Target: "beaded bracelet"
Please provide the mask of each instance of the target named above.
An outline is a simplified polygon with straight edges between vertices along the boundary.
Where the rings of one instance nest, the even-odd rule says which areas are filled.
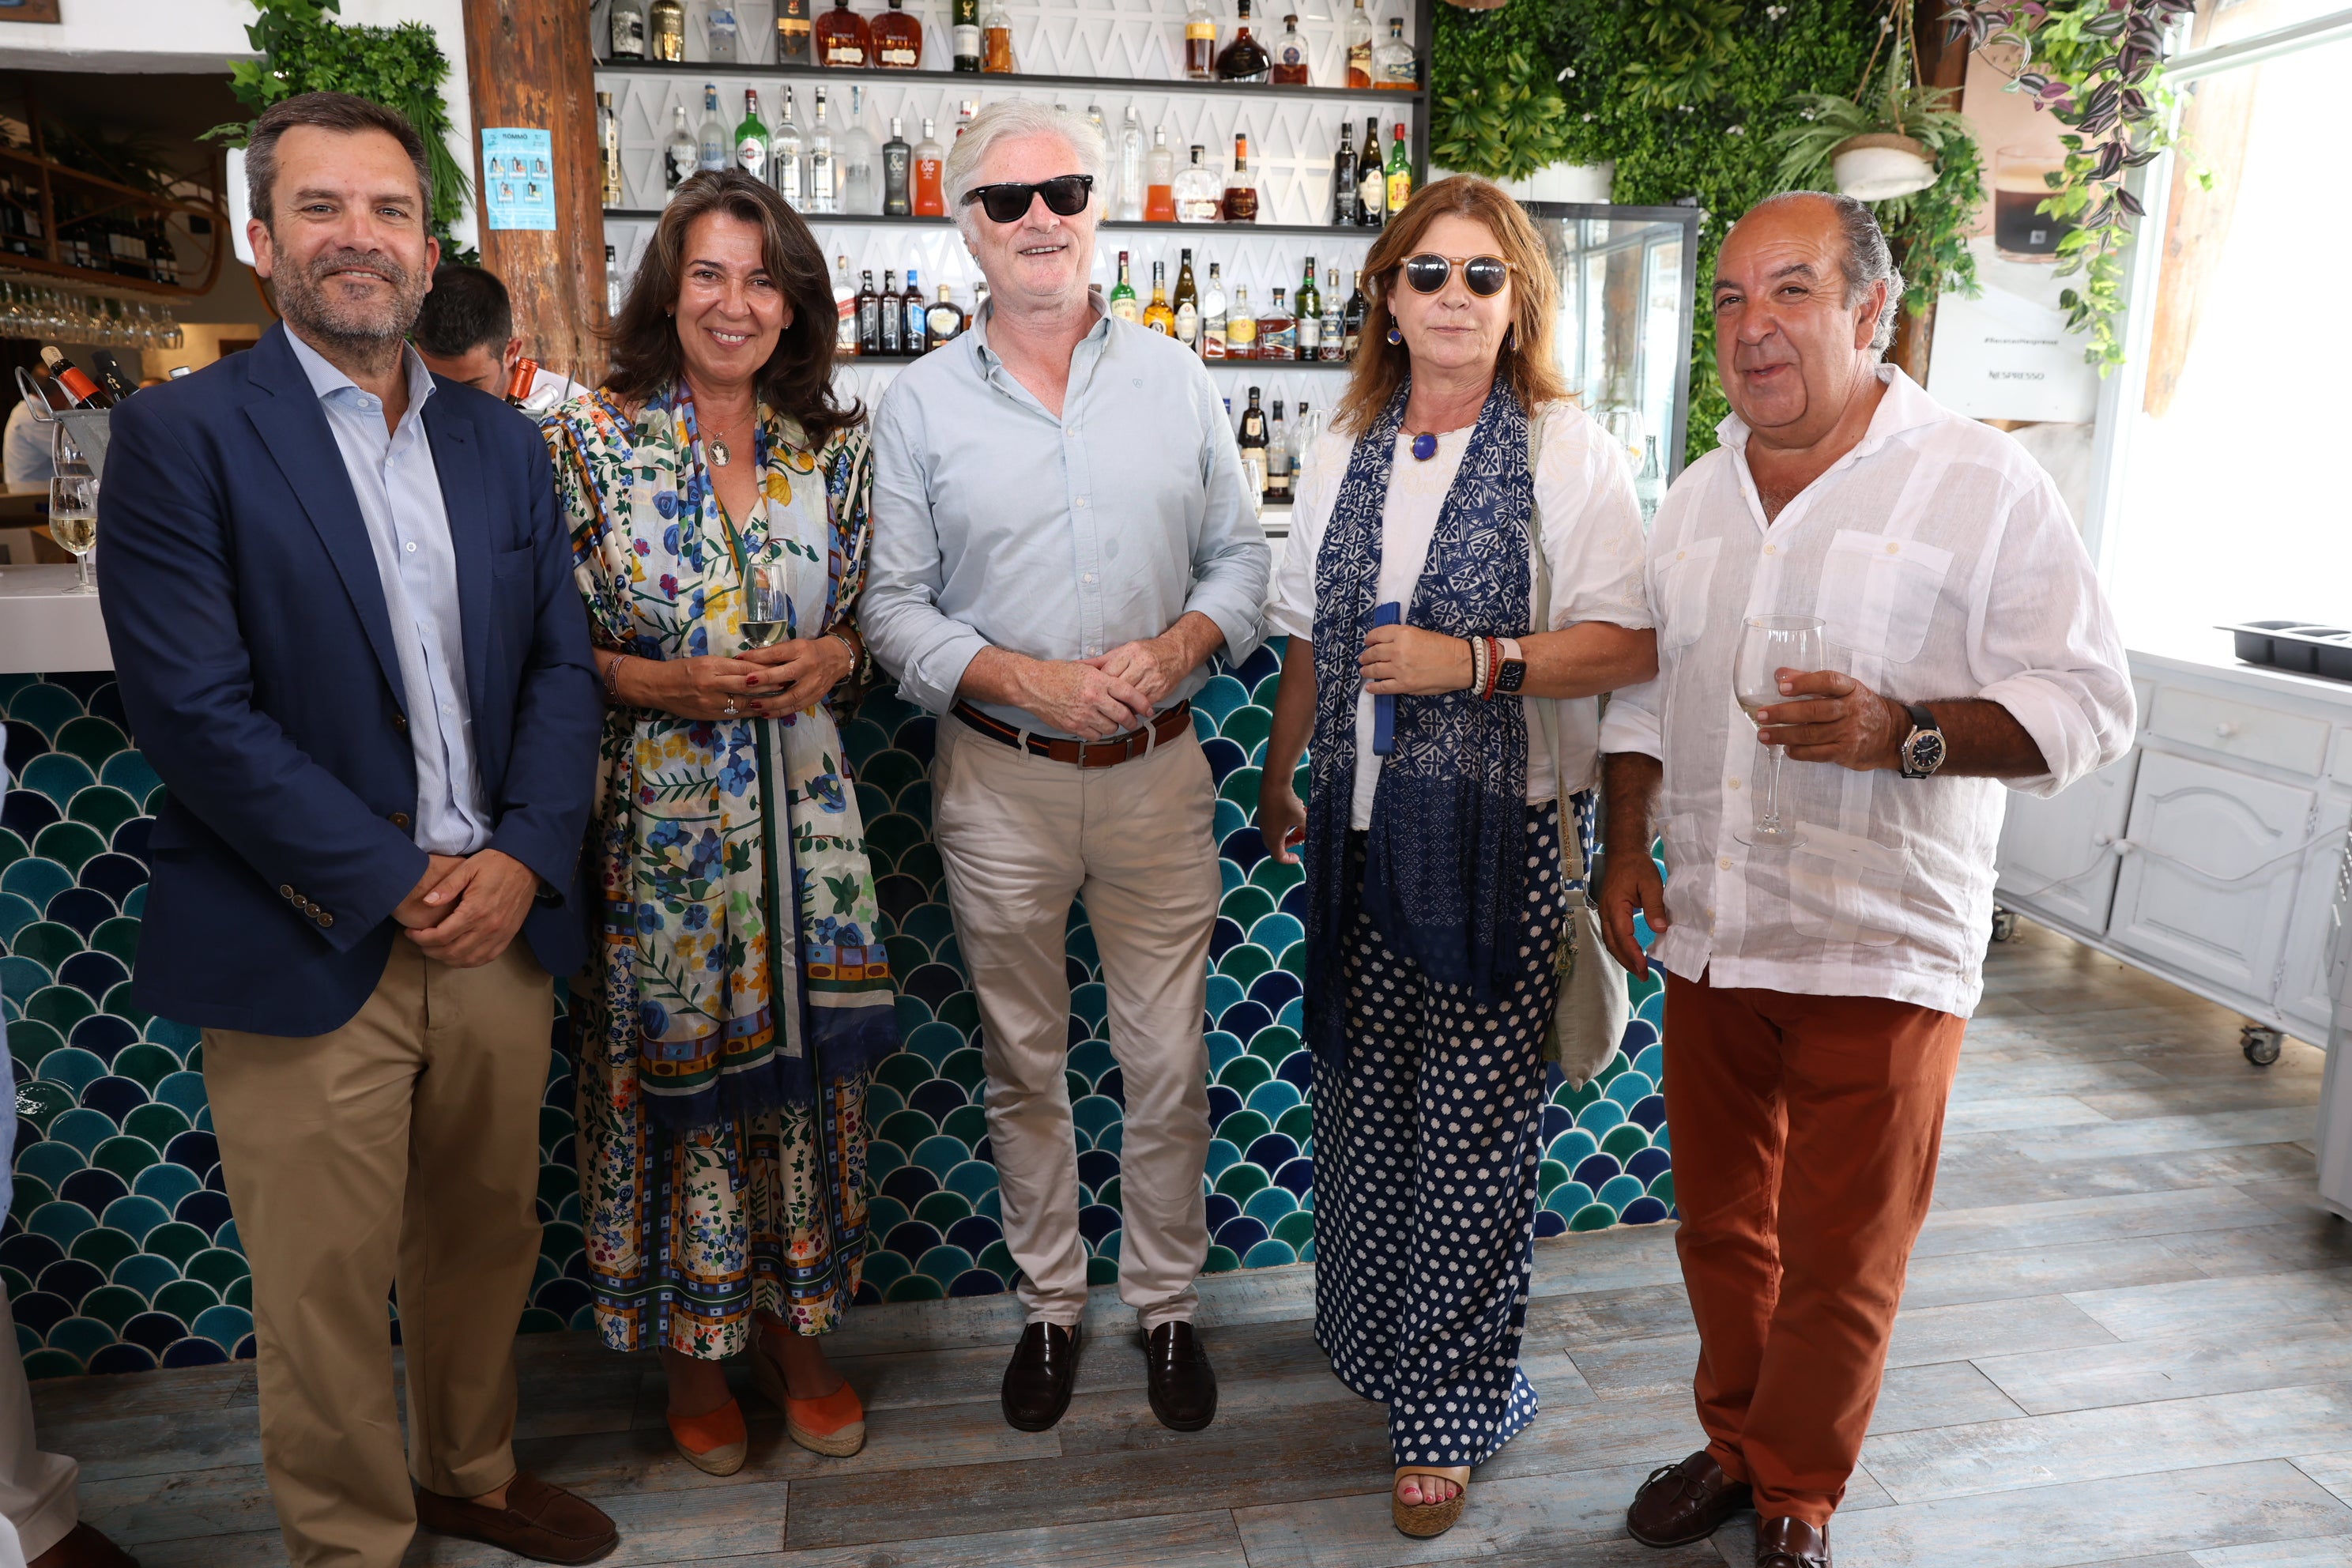
[[[1483,639],[1474,637],[1466,639],[1471,652],[1473,668],[1471,680],[1466,689],[1474,695],[1480,694],[1486,682],[1486,651]]]
[[[622,664],[630,656],[624,654],[616,654],[612,662],[606,668],[604,683],[605,693],[609,700],[616,706],[620,703],[617,689],[617,676]]]
[[[1486,641],[1488,648],[1488,678],[1483,696],[1489,700],[1494,698],[1502,669],[1503,658],[1503,649],[1498,639],[1488,637]]]

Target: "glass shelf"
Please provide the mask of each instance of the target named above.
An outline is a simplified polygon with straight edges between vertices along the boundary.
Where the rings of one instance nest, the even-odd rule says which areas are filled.
[[[1380,229],[1316,225],[1244,224],[1193,224],[1105,219],[1097,226],[1102,230],[1169,233],[1211,237],[1240,237],[1251,234],[1328,237],[1335,239],[1371,241],[1379,237]],[[950,219],[936,216],[869,216],[802,213],[801,216],[812,228],[833,225],[951,227]],[[662,209],[607,208],[603,213],[608,220],[653,222],[659,219]]]
[[[1165,91],[1217,95],[1276,97],[1339,101],[1422,104],[1426,89],[1358,89],[1253,83],[1028,73],[982,73],[874,68],[857,69],[793,65],[696,62],[610,62],[599,59],[593,68],[600,75],[661,77],[668,76],[748,77],[793,81],[897,82],[979,89],[1031,86],[1088,89],[1117,92]]]

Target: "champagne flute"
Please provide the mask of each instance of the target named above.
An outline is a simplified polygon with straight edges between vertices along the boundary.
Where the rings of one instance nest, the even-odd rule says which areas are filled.
[[[1808,673],[1823,668],[1823,623],[1819,617],[1798,616],[1763,616],[1746,618],[1735,668],[1735,695],[1752,721],[1759,710],[1787,700],[1780,690],[1779,675],[1783,668]],[[1781,815],[1780,791],[1785,748],[1774,744],[1766,790],[1755,807],[1752,829],[1746,842],[1792,848],[1803,844],[1802,835]]]
[[[49,530],[54,542],[76,556],[79,578],[75,594],[96,594],[97,588],[89,556],[95,543],[97,481],[86,469],[77,472],[67,469],[57,472],[51,479]]]
[[[749,563],[744,589],[745,598],[741,626],[746,648],[763,648],[780,644],[793,634],[793,614],[789,594],[790,564],[782,561],[761,561]]]

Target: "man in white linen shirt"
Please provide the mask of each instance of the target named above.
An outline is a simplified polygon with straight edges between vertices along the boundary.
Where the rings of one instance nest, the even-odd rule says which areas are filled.
[[[1694,1389],[1707,1448],[1652,1475],[1628,1510],[1629,1533],[1660,1548],[1697,1541],[1752,1502],[1760,1568],[1827,1565],[1828,1532],[1874,1409],[1909,1252],[1929,1207],[1945,1107],[1988,936],[2003,787],[2050,795],[2123,754],[2135,721],[2124,652],[2089,560],[2050,481],[2009,437],[1948,411],[1880,358],[1903,285],[1869,209],[1848,197],[1798,193],[1761,203],[1726,237],[1713,288],[1719,375],[1732,406],[1720,448],[1692,466],[1664,500],[1650,540],[1646,583],[1660,637],[1656,680],[1617,695],[1603,721],[1608,854],[1600,902],[1608,945],[1637,973],[1647,970],[1632,922],[1645,914],[1666,979],[1664,1098],[1674,1142],[1679,1254],[1701,1342]],[[1780,671],[1780,702],[1747,720],[1733,695],[1734,661],[1749,616],[1818,616],[1832,668]],[[1779,798],[1797,846],[1751,842],[1763,742],[1789,747]],[[1666,841],[1665,884],[1644,849],[1655,831]]]

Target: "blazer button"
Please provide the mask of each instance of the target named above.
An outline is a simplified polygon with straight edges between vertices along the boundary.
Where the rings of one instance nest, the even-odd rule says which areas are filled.
[[[331,912],[320,912],[316,917],[319,924],[323,928],[331,928],[334,923],[334,919]]]
[[[394,812],[390,815],[389,820],[393,826],[404,831],[411,826],[411,819],[406,814]]]
[[[404,714],[396,712],[393,718],[393,724],[396,731],[405,732],[408,728],[408,721]]]
[[[281,885],[278,890],[281,896],[290,900],[296,897],[294,889],[289,885]]]

